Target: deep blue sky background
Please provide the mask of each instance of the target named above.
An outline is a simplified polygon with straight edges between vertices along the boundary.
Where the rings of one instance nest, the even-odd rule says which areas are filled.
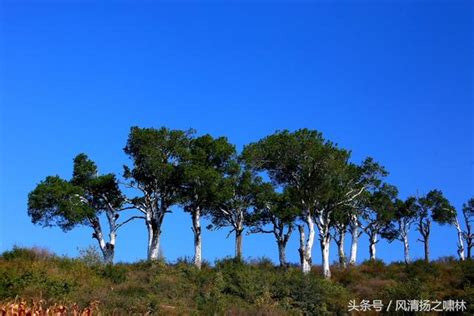
[[[326,137],[353,151],[353,160],[358,162],[370,154],[391,172],[389,180],[398,186],[402,197],[436,188],[441,189],[457,208],[474,195],[473,74],[473,1],[445,1],[346,1],[335,4],[331,1],[290,3],[278,2],[236,2],[232,4],[183,2],[176,4],[153,1],[126,2],[60,1],[0,1],[0,252],[15,245],[46,247],[60,254],[77,255],[77,249],[94,243],[89,228],[76,229],[66,235],[57,228],[45,229],[32,225],[26,213],[27,195],[44,176],[56,174],[67,178],[71,176],[72,158],[83,151],[97,162],[101,172],[120,172],[128,159],[122,151],[130,126],[190,128],[217,136],[226,135],[239,148],[279,129],[294,129],[305,127],[322,131]],[[177,208],[165,220],[162,241],[164,255],[172,261],[181,256],[192,256],[191,219]],[[140,221],[121,230],[118,239],[117,260],[128,261],[146,258],[146,230]],[[209,260],[233,254],[233,238],[225,239],[227,231],[205,232],[203,255]],[[456,233],[453,227],[435,227],[432,237],[432,257],[456,254]],[[276,259],[277,253],[272,235],[244,237],[245,257],[267,256]],[[388,247],[381,241],[377,253],[385,260],[402,260],[402,244],[397,242]],[[414,231],[411,238],[413,256],[421,258],[422,248]],[[296,234],[288,247],[289,260],[298,262]],[[368,258],[365,236],[360,247],[360,259]],[[321,260],[317,242],[314,251],[314,262]]]

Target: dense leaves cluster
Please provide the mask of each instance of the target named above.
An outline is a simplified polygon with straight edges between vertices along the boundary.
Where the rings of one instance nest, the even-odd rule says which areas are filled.
[[[105,259],[112,263],[117,229],[134,219],[144,220],[148,235],[147,247],[149,260],[158,260],[163,221],[173,206],[179,206],[190,215],[194,237],[194,263],[199,269],[202,264],[201,221],[203,217],[210,221],[209,229],[227,228],[235,237],[235,258],[243,258],[243,238],[245,229],[250,233],[268,233],[273,235],[278,245],[280,265],[286,266],[286,245],[293,232],[299,233],[300,245],[299,249],[301,269],[306,273],[311,271],[313,246],[316,238],[319,240],[324,277],[330,278],[329,252],[332,238],[337,242],[340,266],[356,263],[358,239],[364,231],[368,236],[371,261],[376,259],[376,245],[380,238],[403,241],[404,245],[405,262],[409,263],[409,231],[414,226],[424,244],[425,260],[429,261],[429,239],[433,222],[453,225],[458,231],[458,255],[464,260],[465,242],[469,258],[474,237],[471,228],[474,201],[470,200],[463,208],[464,230],[460,225],[456,211],[440,190],[433,190],[424,195],[400,200],[397,188],[386,180],[388,173],[386,169],[369,156],[359,164],[351,160],[351,152],[324,138],[321,132],[307,129],[278,131],[244,147],[241,153],[224,137],[214,137],[210,135],[197,135],[194,130],[181,130],[132,127],[124,149],[132,164],[124,166],[123,179],[120,184],[114,174],[99,175],[95,163],[82,153],[74,159],[73,177],[68,181],[57,176],[46,177],[29,195],[28,212],[33,222],[46,226],[57,225],[66,231],[78,225],[88,225],[94,230],[93,237],[97,240]],[[104,212],[107,218],[109,241],[104,236],[99,218]],[[346,233],[351,234],[351,251],[349,260],[345,254]],[[121,212],[127,209],[134,209],[136,214],[118,222]]]

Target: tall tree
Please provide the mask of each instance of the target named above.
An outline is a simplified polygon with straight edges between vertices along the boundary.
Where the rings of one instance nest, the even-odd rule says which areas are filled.
[[[332,236],[338,248],[338,256],[340,267],[341,265],[344,269],[347,265],[347,260],[345,252],[345,240],[349,227],[353,213],[352,212],[353,208],[344,205],[335,209],[332,214],[332,222],[333,234]]]
[[[270,183],[264,184],[256,195],[256,201],[254,210],[250,215],[248,221],[251,233],[264,233],[273,234],[277,243],[280,267],[287,267],[286,254],[286,247],[290,237],[294,229],[294,224],[298,211],[292,202],[288,192],[278,193]]]
[[[384,183],[379,188],[374,191],[369,193],[367,200],[367,204],[363,216],[364,223],[362,227],[369,239],[369,248],[370,260],[376,260],[376,245],[379,241],[378,237],[390,223],[392,220],[395,212],[396,202],[398,191],[396,187]]]
[[[58,176],[49,176],[38,184],[34,190],[29,193],[28,200],[28,213],[33,223],[48,226],[56,225],[64,231],[68,231],[78,225],[90,226],[94,232],[92,237],[97,240],[105,262],[112,263],[114,258],[117,233],[118,229],[128,222],[142,216],[132,216],[121,222],[117,222],[121,212],[132,207],[125,205],[125,199],[118,186],[117,181],[114,174],[98,175],[96,164],[84,154],[80,154],[75,157],[73,176],[70,181],[62,179]],[[109,233],[109,239],[105,238],[102,226],[99,217],[104,212],[108,221]]]
[[[384,230],[382,234],[388,241],[398,240],[402,242],[404,247],[404,260],[407,265],[410,261],[409,246],[409,234],[411,227],[415,221],[417,212],[416,199],[415,197],[408,197],[405,201],[397,200],[396,203],[394,217],[391,223]]]
[[[350,205],[364,190],[364,178],[358,167],[348,162],[350,152],[341,149],[331,142],[325,140],[320,132],[305,129],[301,129],[294,132],[284,131],[277,132],[245,147],[243,153],[243,157],[248,164],[258,171],[266,171],[273,183],[286,189],[290,192],[295,205],[300,210],[299,217],[305,226],[298,225],[300,236],[300,256],[303,273],[309,273],[312,260],[311,256],[315,233],[315,224],[319,230],[319,236],[321,247],[324,272],[325,277],[330,277],[329,256],[331,217],[333,210],[342,205]],[[305,237],[305,227],[308,233]]]
[[[457,250],[458,255],[460,260],[463,261],[465,260],[465,256],[464,237],[464,233],[461,227],[460,223],[456,214],[453,219],[451,225],[452,223],[455,227],[457,231],[457,238],[458,236],[457,245],[458,249]]]
[[[326,154],[326,146],[330,147],[323,138],[320,132],[302,129],[292,133],[286,130],[277,132],[245,147],[243,153],[244,159],[250,166],[259,171],[266,171],[274,184],[287,190],[294,198],[295,204],[299,209],[299,216],[308,231],[308,238],[305,237],[305,230],[302,225],[298,225],[300,236],[300,254],[302,270],[306,273],[310,272],[313,242],[315,237],[314,206],[318,189],[315,185],[322,177],[325,161],[330,156]]]
[[[417,205],[417,223],[416,229],[423,238],[418,240],[424,243],[424,258],[427,263],[429,260],[429,239],[431,232],[431,225],[433,221],[442,224],[452,223],[456,216],[456,212],[454,208],[439,190],[432,190],[425,196],[418,198]]]
[[[250,209],[255,204],[255,195],[262,183],[262,179],[238,164],[234,163],[233,167],[227,176],[223,178],[219,185],[219,190],[210,213],[211,217],[211,224],[207,228],[213,230],[229,227],[231,228],[228,235],[235,232],[235,256],[238,260],[243,258],[242,251],[243,232],[244,232],[246,221],[249,215]]]
[[[364,231],[362,228],[362,219],[366,211],[367,200],[370,196],[369,192],[372,192],[382,185],[382,181],[388,174],[384,167],[379,164],[369,157],[364,160],[364,162],[359,166],[358,173],[360,180],[364,187],[364,192],[358,196],[352,202],[349,206],[350,220],[348,229],[351,234],[351,246],[349,262],[350,265],[355,265],[357,261],[358,247],[359,238]]]
[[[349,262],[350,265],[355,265],[357,261],[358,247],[358,245],[359,239],[363,232],[361,229],[359,213],[358,215],[355,211],[351,215],[349,224],[348,229],[351,235],[351,244]],[[358,210],[358,208],[355,209]]]
[[[466,241],[467,253],[467,258],[471,260],[471,253],[474,242],[474,232],[472,228],[472,222],[474,219],[474,198],[470,198],[467,202],[463,204],[462,211],[464,219],[465,227],[466,227],[464,233],[463,231],[463,235]]]
[[[191,136],[194,131],[173,130],[163,127],[159,129],[132,127],[124,151],[132,159],[133,167],[124,166],[124,177],[127,181],[126,186],[134,189],[140,194],[129,201],[145,216],[145,221],[148,232],[148,260],[158,260],[160,245],[160,239],[163,221],[166,214],[171,212],[170,208],[181,201],[184,182],[184,176],[181,164],[188,150]]]
[[[201,268],[202,255],[201,226],[201,217],[207,214],[214,204],[219,192],[223,177],[229,172],[232,167],[233,159],[235,155],[235,147],[229,143],[225,137],[221,137],[216,139],[209,135],[205,135],[191,140],[189,149],[182,164],[184,179],[182,192],[183,196],[182,202],[185,211],[190,213],[192,218],[192,229],[194,236],[194,246],[195,250],[194,263],[198,268]]]

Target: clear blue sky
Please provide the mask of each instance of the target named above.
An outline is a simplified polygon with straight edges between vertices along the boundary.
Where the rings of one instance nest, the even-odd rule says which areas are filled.
[[[94,243],[89,229],[76,229],[66,234],[55,228],[45,229],[32,225],[26,213],[27,195],[44,176],[56,174],[67,178],[71,176],[72,158],[83,151],[97,162],[101,172],[122,172],[122,165],[129,162],[123,150],[130,126],[190,128],[217,136],[225,135],[239,148],[279,129],[311,128],[321,130],[326,137],[353,151],[353,160],[357,162],[370,154],[391,172],[389,180],[400,188],[401,197],[440,188],[457,208],[474,195],[473,76],[473,11],[473,1],[332,1],[291,3],[263,1],[256,3],[245,1],[226,5],[216,2],[181,1],[177,4],[154,1],[54,1],[8,1],[0,0],[0,252],[15,245],[46,247],[60,254],[77,255],[77,249]],[[193,254],[190,217],[178,209],[165,218],[162,242],[164,254],[170,260]],[[146,230],[140,221],[123,228],[118,237],[117,260],[128,261],[146,258]],[[234,254],[233,239],[225,239],[227,232],[205,232],[203,255],[209,260]],[[456,254],[455,228],[436,226],[432,236],[432,257]],[[272,235],[244,237],[245,257],[267,256],[276,260],[277,252]],[[387,248],[382,241],[377,249],[380,257],[388,261],[402,259],[402,244],[397,242]],[[417,233],[410,235],[413,256],[423,256]],[[296,234],[288,247],[288,259],[298,262]],[[365,236],[360,247],[360,259],[368,257]],[[314,262],[319,263],[321,258],[317,243],[314,250]]]

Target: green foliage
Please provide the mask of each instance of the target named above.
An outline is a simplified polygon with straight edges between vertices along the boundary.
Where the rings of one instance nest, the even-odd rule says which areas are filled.
[[[182,183],[183,179],[182,169],[178,167],[178,163],[182,161],[189,147],[190,136],[194,131],[171,130],[164,127],[159,129],[132,127],[124,151],[133,160],[133,169],[124,165],[124,177],[132,182],[132,184],[140,184],[146,191],[155,192],[167,193],[167,198],[174,200],[169,202],[170,205],[177,201],[179,189]]]
[[[91,245],[91,246],[88,247],[83,249],[79,249],[79,255],[78,259],[88,266],[94,267],[95,266],[99,266],[105,263],[102,256],[97,247]]]
[[[440,224],[452,224],[454,219],[456,215],[456,211],[455,209],[444,196],[440,190],[432,190],[425,196],[419,198],[418,201],[419,208],[418,213],[418,217],[422,219],[430,217],[436,222]]]
[[[40,182],[37,186],[28,196],[28,214],[31,218],[34,224],[40,224],[44,226],[51,226],[56,225],[66,231],[71,229],[75,226],[83,223],[91,216],[95,215],[95,210],[85,203],[80,197],[85,194],[83,189],[57,176],[48,176],[45,180]]]
[[[119,284],[125,282],[127,278],[127,269],[123,266],[118,265],[116,266],[111,264],[107,264],[98,268],[98,274],[102,277],[108,279],[113,283],[115,284]]]
[[[323,280],[316,269],[306,276],[296,266],[285,269],[275,266],[266,257],[246,262],[236,259],[225,259],[217,261],[214,267],[204,266],[200,271],[187,260],[183,259],[171,265],[163,262],[141,262],[126,264],[90,266],[81,260],[58,257],[43,250],[15,248],[0,255],[0,301],[14,300],[16,296],[26,299],[43,299],[50,303],[60,302],[85,306],[91,301],[100,300],[100,311],[106,314],[113,312],[123,314],[138,313],[214,315],[218,314],[317,315],[345,314],[350,299],[381,299],[385,301],[400,299],[463,299],[471,303],[473,298],[474,264],[472,260],[461,262],[447,258],[430,264],[420,260],[408,265],[397,263],[386,265],[380,261],[371,261],[346,269],[333,267],[333,280]]]
[[[234,168],[236,151],[234,146],[228,142],[225,137],[215,138],[209,135],[205,135],[191,140],[187,151],[180,166],[183,171],[182,202],[185,211],[190,212],[194,212],[197,208],[204,214],[214,206],[220,190],[220,185],[226,175]]]
[[[467,202],[463,204],[463,213],[469,218],[474,217],[474,198],[472,198],[467,201]]]
[[[56,225],[65,231],[72,229],[77,225],[92,225],[91,220],[95,218],[104,210],[108,208],[118,209],[124,204],[124,198],[118,186],[118,182],[113,174],[98,176],[96,164],[88,158],[86,154],[79,154],[74,159],[73,177],[70,181],[62,179],[58,176],[49,176],[39,183],[34,190],[29,193],[28,198],[28,214],[34,224],[40,224],[44,226],[52,226]]]

